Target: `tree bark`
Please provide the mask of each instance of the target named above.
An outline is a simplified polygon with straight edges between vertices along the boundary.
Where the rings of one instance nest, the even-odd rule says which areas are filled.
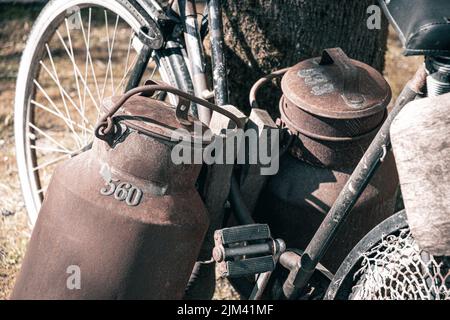
[[[363,61],[381,71],[384,66],[384,54],[386,49],[387,29],[388,23],[383,17],[380,30],[367,28],[367,20],[370,16],[366,11],[369,5],[376,4],[376,0],[347,0],[343,1],[329,0],[225,0],[223,4],[223,10],[227,61],[229,73],[229,86],[231,103],[248,113],[249,109],[248,94],[253,83],[262,76],[280,68],[291,66],[304,59],[321,55],[322,49],[334,47],[341,47],[348,56],[354,59]],[[259,95],[261,103],[273,116],[278,115],[278,103],[279,91],[268,88]]]

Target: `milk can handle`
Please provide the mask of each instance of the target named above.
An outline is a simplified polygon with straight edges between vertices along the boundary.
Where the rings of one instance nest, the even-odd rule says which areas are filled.
[[[329,65],[333,64],[337,66],[342,74],[343,82],[343,96],[344,100],[348,105],[353,107],[362,106],[364,102],[364,97],[361,93],[360,84],[360,73],[364,73],[366,70],[359,70],[341,48],[337,47],[323,50],[319,65]]]
[[[262,86],[273,79],[282,77],[290,68],[285,68],[273,72],[273,73],[267,75],[258,80],[253,86],[250,91],[249,97],[250,103],[251,108],[260,108],[258,103],[257,100],[257,93],[261,87]]]
[[[135,88],[125,93],[115,105],[105,114],[101,117],[95,129],[95,133],[96,137],[101,139],[110,133],[113,127],[112,117],[123,105],[128,99],[137,94],[142,93],[146,93],[151,95],[156,91],[168,92],[176,95],[180,98],[176,109],[176,116],[178,121],[183,125],[191,125],[192,123],[188,116],[191,102],[201,105],[211,110],[219,113],[231,119],[236,125],[238,129],[243,129],[243,123],[232,113],[222,108],[203,99],[191,95],[166,84],[159,82],[153,81],[151,82],[156,84],[147,85]]]

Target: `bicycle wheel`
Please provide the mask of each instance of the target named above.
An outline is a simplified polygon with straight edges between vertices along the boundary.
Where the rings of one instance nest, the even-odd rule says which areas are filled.
[[[36,221],[39,209],[52,173],[58,163],[88,149],[93,139],[93,129],[104,97],[123,93],[132,69],[137,59],[141,44],[136,35],[150,17],[142,10],[137,10],[129,0],[53,0],[46,5],[34,25],[22,56],[17,80],[15,106],[15,133],[16,153],[19,175],[25,203],[31,226]],[[154,51],[142,79],[161,79],[182,90],[192,92],[192,87],[180,48],[172,45],[172,48]]]
[[[402,211],[385,220],[365,236],[349,254],[342,264],[334,277],[326,295],[326,299],[353,300],[450,300],[450,257],[435,257],[421,250],[411,233],[408,226],[405,212]]]

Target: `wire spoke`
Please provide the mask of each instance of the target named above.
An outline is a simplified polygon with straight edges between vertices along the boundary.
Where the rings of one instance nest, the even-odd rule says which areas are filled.
[[[135,65],[137,61],[138,57],[138,55],[136,55],[133,60],[129,67],[126,71],[126,72],[122,78],[118,86],[118,88],[119,88],[125,85],[125,81],[130,71]]]
[[[61,117],[63,119],[65,118],[61,111],[59,109],[48,94],[36,80],[34,80],[34,83],[49,102],[50,104],[56,111]],[[71,124],[66,121],[65,120],[66,125],[70,127],[68,128],[71,128]],[[76,143],[78,144],[78,142],[76,139]]]
[[[117,88],[116,87],[116,91],[121,87],[124,80],[129,71],[128,72],[128,67],[131,50],[133,38],[134,38],[134,32],[131,28],[129,43],[128,44],[127,52],[126,56],[124,69],[123,76]]]
[[[87,39],[86,36],[83,24],[81,24],[81,29],[83,34],[83,38],[85,45],[87,49],[87,54],[92,75],[95,85],[99,102],[100,104],[101,102],[101,98],[100,91],[92,59],[92,56],[90,50],[90,45],[91,25],[91,20],[92,8],[89,8],[89,16],[88,31],[88,35]],[[81,12],[80,15],[81,17]]]
[[[84,115],[78,107],[71,97],[57,80],[56,80],[54,75],[53,75],[42,61],[40,61],[40,63],[44,69],[50,76],[58,86],[62,92],[67,98],[71,103],[78,113],[82,118],[83,122],[85,122],[90,123],[90,122]],[[70,116],[69,119],[71,119]]]
[[[65,95],[65,91],[62,86],[59,79],[58,74],[56,70],[51,53],[47,44],[48,55],[49,53],[49,58],[51,62],[54,74],[52,74],[48,68],[45,65],[41,59],[40,63],[41,65],[44,69],[50,76],[57,86],[59,90],[60,95],[63,101],[64,107],[67,117],[67,118],[63,117],[62,113],[60,111],[59,113],[73,134],[72,137],[77,141],[75,142],[81,146],[81,139],[77,133],[75,131],[73,126],[73,122],[66,102]],[[70,96],[69,95],[69,100],[71,100]]]
[[[47,43],[45,44],[48,56],[52,66],[53,72],[55,76],[56,80],[52,78],[56,83],[58,87],[60,94],[61,98],[63,102],[67,117],[70,119],[71,119],[70,114],[66,101],[65,96],[61,89],[62,89],[62,87],[59,79],[58,74],[56,67],[54,63],[53,56]],[[51,75],[47,68],[44,65],[44,67],[49,74],[50,75]],[[42,59],[40,62],[42,66]]]
[[[93,134],[93,129],[94,129],[92,125],[90,125],[90,128],[86,128],[85,126],[82,126],[77,123],[74,121],[64,117],[63,115],[56,112],[47,107],[46,106],[39,103],[34,100],[31,100],[30,103],[31,103],[37,107],[61,119],[65,122],[68,122],[76,126],[81,129],[84,129],[91,134]]]
[[[159,68],[159,66],[160,65],[156,64],[151,74],[150,79],[154,79],[153,78],[156,72]],[[152,61],[154,57],[152,54],[152,58],[151,62]]]
[[[58,36],[65,49],[68,56],[74,66],[74,67],[84,86],[86,86],[87,91],[89,96],[97,109],[98,112],[100,112],[100,109],[95,99],[92,94],[92,93],[87,84],[84,80],[82,76],[81,72],[76,64],[76,63],[73,56],[71,55],[69,50],[66,44],[58,30],[57,29],[56,33]]]
[[[108,19],[108,15],[106,10],[104,10],[105,24],[107,43],[108,55],[108,59],[105,76],[102,91],[101,99],[102,101],[104,97],[107,84],[108,76],[110,76],[111,85],[112,91],[112,95],[115,95],[114,80],[113,74],[112,55],[113,49],[114,47],[118,24],[119,20],[119,16],[117,14],[116,17],[116,21],[114,29],[112,41],[110,43],[109,26]]]
[[[101,100],[102,102],[104,97],[106,86],[109,73],[110,61],[110,45],[109,28],[107,11],[105,10],[104,9],[104,14],[106,33],[107,43],[108,57],[108,61],[105,74],[102,91]]]
[[[45,168],[49,166],[53,165],[62,161],[70,158],[71,156],[70,154],[66,154],[66,155],[61,156],[54,159],[48,161],[33,168],[33,171],[37,171]]]
[[[28,123],[29,127],[36,131],[45,137],[49,140],[54,144],[59,147],[63,150],[70,152],[66,147],[49,135],[39,128],[33,124],[29,122]]]
[[[58,153],[62,153],[68,155],[72,154],[71,153],[71,152],[61,149],[57,148],[45,147],[33,145],[29,147],[31,148],[31,149],[44,152]]]
[[[114,30],[111,47],[111,50],[109,54],[110,68],[111,79],[111,83],[112,95],[115,95],[114,79],[113,72],[113,67],[112,54],[114,49],[117,31],[117,29],[119,21],[119,17],[120,16],[116,15],[116,20]]]
[[[79,79],[75,68],[75,63],[73,69],[73,74],[75,79],[77,90],[79,100],[79,104],[82,109],[82,103],[81,92],[79,83]],[[65,22],[66,30],[68,38],[69,46],[72,57],[74,57],[74,53],[71,36],[70,31],[70,29],[68,25],[68,20],[66,17]]]
[[[85,42],[86,48],[85,67],[84,80],[87,84],[88,82],[88,70],[89,62],[88,53],[90,46],[90,38],[88,38],[88,43],[86,44]],[[85,115],[86,101],[87,92],[86,91],[86,87],[84,87],[83,92],[83,98],[82,109],[83,115]],[[78,15],[82,31],[83,35],[84,33],[84,25],[82,19],[81,13],[82,12],[78,11]],[[84,125],[84,130],[82,130],[82,134],[85,141],[86,141],[86,128]],[[90,35],[91,20],[90,22],[91,17],[89,15],[88,28],[88,32]]]

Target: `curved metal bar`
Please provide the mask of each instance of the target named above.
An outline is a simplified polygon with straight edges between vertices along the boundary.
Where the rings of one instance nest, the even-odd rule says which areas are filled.
[[[257,102],[256,95],[261,86],[265,84],[273,79],[283,76],[290,68],[285,68],[276,71],[263,77],[257,81],[255,83],[252,87],[250,91],[249,98],[251,108],[260,108]]]
[[[150,85],[138,87],[129,91],[120,97],[119,101],[105,114],[100,119],[95,130],[95,134],[99,139],[108,134],[112,131],[111,118],[123,105],[128,99],[137,94],[144,93],[151,95],[156,91],[161,91],[174,94],[189,101],[194,102],[211,110],[219,113],[231,119],[236,124],[237,128],[242,129],[243,125],[239,119],[232,113],[218,106],[200,98],[191,95],[173,87],[165,84],[159,84],[155,85]],[[180,113],[187,114],[190,106],[182,103],[177,106],[177,117]]]

